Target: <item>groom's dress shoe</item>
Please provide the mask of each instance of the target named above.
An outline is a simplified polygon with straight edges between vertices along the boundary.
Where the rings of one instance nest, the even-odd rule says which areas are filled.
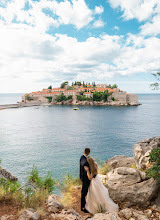
[[[85,208],[80,210],[84,211],[82,212],[89,213]]]

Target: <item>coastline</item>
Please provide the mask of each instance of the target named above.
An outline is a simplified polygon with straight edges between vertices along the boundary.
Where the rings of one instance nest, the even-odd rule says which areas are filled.
[[[117,101],[107,102],[99,102],[93,101],[95,102],[86,101],[72,102],[64,101],[62,102],[46,103],[41,103],[37,102],[33,103],[21,103],[23,102],[16,104],[8,104],[0,105],[0,110],[10,109],[17,108],[29,107],[40,106],[44,106],[61,105],[79,106],[135,106],[142,105],[139,103],[126,103]]]
[[[14,108],[18,108],[29,107],[38,106],[49,105],[46,103],[19,103],[17,104],[8,104],[0,105],[0,110],[2,110]]]

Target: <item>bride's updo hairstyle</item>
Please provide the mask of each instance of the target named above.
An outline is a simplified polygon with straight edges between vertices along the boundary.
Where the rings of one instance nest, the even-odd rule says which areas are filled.
[[[90,171],[93,175],[93,176],[98,174],[97,165],[95,162],[95,159],[94,161],[93,156],[92,158],[91,156],[87,158],[88,164],[89,162]]]

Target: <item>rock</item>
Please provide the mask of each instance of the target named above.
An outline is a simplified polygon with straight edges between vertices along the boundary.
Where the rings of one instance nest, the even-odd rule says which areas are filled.
[[[103,213],[94,214],[96,215],[92,218],[90,219],[93,220],[120,220],[119,216],[117,215],[119,214],[109,212],[105,213],[101,214]]]
[[[40,213],[39,212],[34,210],[35,209],[26,209],[26,211],[25,209],[19,217],[18,220],[39,220],[40,218]]]
[[[141,178],[137,170],[136,170],[132,168],[116,168],[116,169],[109,172],[108,174],[108,178],[109,178],[106,185],[105,185],[108,189],[110,197],[115,201],[124,203],[124,207],[130,207],[135,205],[143,207],[147,207],[150,203],[153,198],[157,195],[159,185],[158,184],[153,178],[149,179],[146,180],[141,182]]]
[[[119,213],[120,216],[126,218],[124,219],[128,219],[129,220],[132,216],[132,210],[128,208],[121,210]]]
[[[119,155],[120,156],[116,155],[118,156],[115,156],[109,159],[105,162],[111,169],[114,169],[120,167],[126,167],[131,168],[131,167],[135,162],[134,163],[134,159],[133,157],[123,156]]]
[[[138,220],[149,220],[144,214],[142,211],[134,210],[133,211],[133,217],[134,217]]]
[[[48,211],[54,213],[58,213],[64,208],[63,205],[56,200],[56,196],[52,195],[51,194],[48,198],[47,203]]]
[[[149,179],[148,178],[145,172],[144,171],[140,171],[138,170],[140,176],[142,181]]]
[[[122,167],[117,168],[112,170],[108,173],[107,174],[108,180],[107,184],[111,186],[112,184],[115,188],[115,186],[127,185],[128,186],[141,181],[141,178],[138,171],[132,168]]]
[[[1,220],[13,220],[14,218],[14,216],[12,215],[3,215],[0,219]]]
[[[76,190],[81,189],[81,186],[76,186],[74,187]]]
[[[63,209],[61,213],[59,213],[51,214],[50,217],[52,220],[83,220],[83,217],[76,212],[75,210],[71,209],[67,210]]]
[[[150,209],[148,209],[144,211],[144,214],[149,218],[150,218],[152,214],[152,210]]]
[[[157,197],[153,203],[153,205],[154,203],[153,208],[159,212],[160,212],[160,186],[159,189]]]
[[[134,158],[137,169],[146,169],[149,165],[149,157],[148,157],[152,150],[157,148],[159,143],[159,139],[160,137],[154,137],[152,138],[144,139],[139,142],[133,146],[133,150]]]
[[[4,178],[5,180],[9,180],[9,179],[13,181],[17,181],[19,179],[10,173],[10,172],[3,168],[0,168],[0,178]]]

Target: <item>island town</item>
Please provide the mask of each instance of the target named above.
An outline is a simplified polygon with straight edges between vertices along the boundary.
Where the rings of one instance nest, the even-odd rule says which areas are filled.
[[[83,83],[79,82],[75,82],[70,85],[69,85],[68,81],[61,83],[60,87],[54,88],[53,89],[51,85],[47,88],[45,88],[41,91],[34,91],[30,93],[28,93],[22,96],[22,99],[21,104],[37,104],[44,103],[52,105],[100,105],[123,106],[134,106],[139,105],[138,96],[139,95],[134,94],[130,94],[124,91],[120,90],[116,84],[112,85],[104,84],[96,84],[95,82],[89,83],[85,83],[83,80]]]

